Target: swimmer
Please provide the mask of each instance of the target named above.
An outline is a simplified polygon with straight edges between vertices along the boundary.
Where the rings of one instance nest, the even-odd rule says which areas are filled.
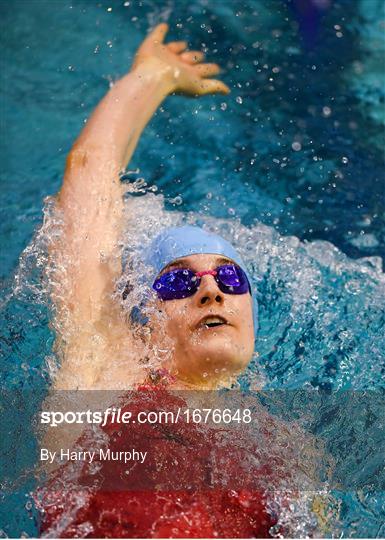
[[[128,283],[121,295],[124,301],[145,280],[148,292],[138,310],[129,317],[116,297],[116,287],[124,270],[120,245],[124,221],[123,186],[118,178],[129,162],[144,128],[157,108],[168,95],[176,93],[191,96],[230,92],[226,84],[212,77],[220,73],[218,64],[205,62],[201,51],[187,51],[185,41],[164,42],[168,26],[160,23],[141,44],[130,72],[114,84],[93,113],[69,154],[63,184],[55,204],[63,223],[62,233],[51,246],[50,254],[55,271],[53,297],[58,350],[62,356],[62,364],[54,380],[53,390],[104,389],[108,390],[139,389],[128,401],[129,410],[143,410],[149,399],[170,411],[176,400],[166,389],[212,389],[231,386],[252,359],[257,325],[257,306],[245,264],[233,246],[221,237],[192,226],[164,228],[142,251],[143,262],[150,271],[139,276],[138,284]],[[174,462],[164,458],[170,455],[176,456],[175,463],[185,464],[182,475],[200,482],[200,488],[132,491],[97,489],[82,499],[71,486],[75,478],[73,470],[64,465],[54,472],[46,488],[35,494],[43,513],[39,531],[46,536],[81,537],[88,528],[95,537],[182,537],[195,538],[268,537],[277,520],[268,510],[264,490],[211,488],[210,462],[199,455],[202,450],[216,452],[213,463],[221,463],[221,479],[250,478],[274,485],[281,479],[269,450],[264,463],[254,447],[262,444],[262,429],[257,440],[229,436],[226,443],[211,447],[224,428],[201,430],[194,423],[176,424],[166,429],[132,422],[115,434],[116,426],[106,426],[111,449],[135,439],[140,447],[150,446],[152,459],[148,474],[156,474],[156,482],[169,486],[173,476],[165,464]],[[91,444],[87,432],[82,440],[81,432],[49,431],[46,447],[69,448],[76,438],[78,447]],[[113,469],[100,469],[101,478],[126,478],[127,471],[114,464]],[[163,363],[155,373],[147,370],[145,365],[157,365],[156,352],[167,350]],[[234,459],[237,450],[249,449],[250,465],[245,468],[243,459]],[[99,392],[79,392],[79,399],[97,399],[100,407]],[[269,419],[267,433],[282,433],[277,424]],[[199,470],[191,467],[191,455],[201,458]],[[79,478],[89,478],[88,471],[79,470]],[[272,442],[269,438],[263,446],[268,450]],[[145,358],[153,350],[155,358]],[[63,489],[68,479],[70,489]],[[59,392],[63,400],[68,394]],[[141,479],[143,470],[136,471]]]
[[[54,389],[111,389],[132,388],[148,380],[149,373],[143,369],[144,346],[142,341],[137,339],[114,295],[115,286],[122,273],[122,260],[119,245],[123,227],[123,194],[125,190],[118,177],[131,159],[143,130],[160,104],[168,95],[177,94],[194,97],[218,93],[227,94],[231,91],[223,82],[214,78],[221,70],[217,64],[204,62],[204,53],[196,50],[188,51],[186,41],[164,42],[169,25],[163,23],[156,26],[139,47],[129,73],[115,83],[95,109],[68,155],[63,184],[56,200],[56,206],[62,217],[64,234],[49,249],[53,265],[59,272],[52,295],[55,308],[55,325],[58,335],[57,345],[62,357],[62,363],[54,381]],[[161,368],[175,388],[200,388],[211,389],[232,384],[249,363],[253,354],[257,317],[257,311],[245,265],[234,248],[221,237],[208,233],[197,227],[165,228],[143,253],[144,260],[154,272],[148,288],[154,293],[147,301],[154,309],[146,325],[150,350],[169,348],[170,352]]]

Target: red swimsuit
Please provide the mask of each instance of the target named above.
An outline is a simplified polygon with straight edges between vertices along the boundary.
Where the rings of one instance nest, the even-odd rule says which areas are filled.
[[[136,449],[147,452],[146,467],[139,463],[133,465],[118,461],[100,461],[92,467],[82,465],[81,471],[75,474],[72,464],[65,464],[58,470],[48,484],[37,492],[38,506],[42,511],[40,533],[47,537],[118,538],[241,538],[270,537],[269,530],[276,522],[267,510],[266,499],[262,489],[254,488],[259,477],[265,480],[272,472],[271,468],[253,464],[251,451],[234,439],[222,438],[218,447],[217,435],[222,430],[204,429],[196,424],[184,422],[176,424],[142,424],[130,422],[129,424],[109,424],[101,429],[110,436],[108,447],[114,452]],[[122,409],[131,411],[133,420],[143,410],[169,410],[186,403],[178,397],[173,396],[163,387],[142,386]],[[124,481],[129,475],[130,489],[124,489]],[[226,480],[218,487],[218,476]],[[214,484],[212,475],[214,469],[216,474]],[[250,459],[245,463],[244,457],[248,455]]]

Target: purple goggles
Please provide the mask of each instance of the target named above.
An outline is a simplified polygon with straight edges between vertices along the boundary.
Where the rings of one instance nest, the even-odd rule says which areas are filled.
[[[199,289],[202,275],[212,275],[222,292],[228,294],[244,294],[252,291],[247,277],[244,271],[238,266],[234,264],[227,264],[218,267],[213,270],[195,272],[190,269],[176,269],[165,273],[156,279],[153,285],[153,289],[157,292],[159,298],[163,300],[170,300],[186,298],[193,295]]]

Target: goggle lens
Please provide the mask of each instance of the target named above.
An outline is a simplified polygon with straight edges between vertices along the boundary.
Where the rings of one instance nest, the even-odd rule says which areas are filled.
[[[198,288],[198,279],[192,271],[188,269],[179,269],[165,273],[155,281],[153,287],[159,297],[163,300],[181,299],[193,295]]]
[[[226,265],[218,268],[217,271],[217,280],[219,287],[223,292],[233,294],[243,294],[249,292],[249,283],[247,277],[245,273],[241,268],[234,265]]]
[[[162,300],[170,300],[186,298],[193,295],[198,290],[201,280],[191,269],[177,269],[166,273],[157,278],[154,283],[153,288]],[[215,269],[216,274],[214,276],[220,290],[227,294],[244,294],[251,291],[248,279],[245,273],[239,266],[233,265],[224,265]]]

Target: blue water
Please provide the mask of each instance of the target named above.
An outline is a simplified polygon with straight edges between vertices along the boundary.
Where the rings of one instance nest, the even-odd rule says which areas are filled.
[[[37,458],[33,434],[24,432],[49,383],[48,359],[52,353],[53,334],[49,327],[49,309],[43,276],[44,239],[31,240],[42,220],[43,198],[59,190],[67,152],[91,111],[108,87],[108,83],[125,73],[142,38],[150,26],[165,19],[171,26],[169,39],[187,39],[191,46],[205,49],[208,58],[226,68],[222,78],[232,89],[230,96],[211,96],[197,100],[169,97],[145,131],[130,167],[159,191],[136,197],[142,235],[167,219],[201,221],[218,228],[231,239],[237,238],[258,287],[261,323],[256,358],[242,383],[251,386],[258,370],[263,369],[267,388],[379,391],[384,388],[384,276],[382,269],[384,250],[384,5],[382,0],[336,0],[318,17],[310,34],[306,31],[296,3],[282,0],[244,2],[184,1],[87,1],[0,1],[2,94],[1,99],[1,240],[2,320],[1,386],[35,393],[29,410],[21,411],[5,424],[3,477],[1,529],[10,536],[36,533],[34,512],[26,495],[33,486],[31,475],[19,476]],[[340,493],[343,536],[384,536],[384,494],[369,488]],[[331,447],[340,426],[337,421],[316,427]],[[365,454],[367,431],[356,435],[357,464]],[[379,448],[383,438],[370,434]],[[373,466],[381,470],[381,452]],[[351,415],[359,417],[359,410],[353,407]],[[359,465],[349,473],[359,474]]]

